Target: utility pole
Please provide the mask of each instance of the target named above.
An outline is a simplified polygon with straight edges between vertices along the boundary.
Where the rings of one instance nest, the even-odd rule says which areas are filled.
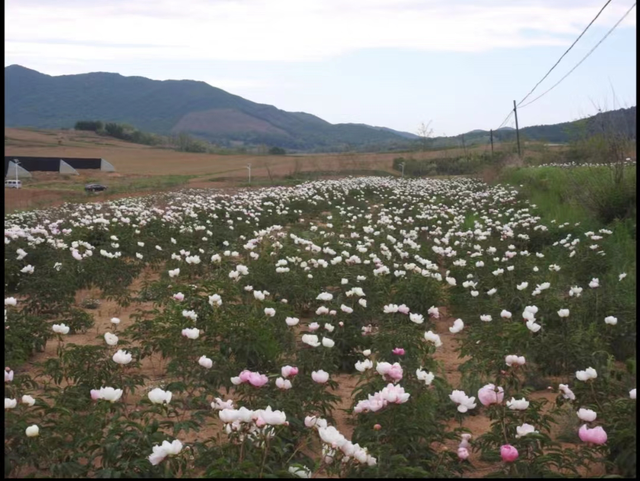
[[[16,174],[16,187],[17,189],[18,181],[18,167],[20,163],[20,161],[16,159],[14,159],[15,168]]]
[[[249,185],[250,183],[251,185],[251,163],[248,163],[246,167],[248,170]]]
[[[404,173],[405,163],[403,162],[399,164],[402,168],[402,177],[404,177]]]
[[[493,131],[491,128],[490,133],[490,138],[491,148],[491,152],[492,158],[494,153],[493,135]]]
[[[516,101],[515,100],[513,101],[514,107],[515,119],[516,127],[517,145],[518,151],[518,155],[521,159],[521,150],[519,134],[518,118],[517,113]]]

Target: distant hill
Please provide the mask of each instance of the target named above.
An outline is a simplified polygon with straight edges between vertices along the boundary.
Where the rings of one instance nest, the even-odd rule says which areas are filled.
[[[100,72],[76,75],[51,76],[17,65],[5,67],[5,125],[9,127],[72,128],[77,120],[100,120],[130,124],[140,130],[165,135],[186,132],[221,145],[240,142],[251,145],[262,144],[290,149],[336,151],[351,149],[392,149],[396,147],[405,147],[412,134],[361,124],[332,124],[308,113],[283,111],[273,106],[255,103],[199,81],[181,80],[156,81],[141,77],[125,77],[118,74]]]
[[[520,135],[521,141],[538,141],[550,143],[567,143],[581,136],[587,136],[599,131],[604,126],[629,138],[636,138],[636,106],[632,107],[599,113],[593,116],[575,121],[549,125],[541,125],[525,127],[520,129]],[[430,148],[436,148],[457,147],[461,146],[463,137],[466,146],[486,144],[490,141],[490,131],[477,129],[466,133],[454,136],[430,138]],[[516,130],[511,127],[503,127],[494,131],[494,142],[509,142],[516,140]]]
[[[17,65],[5,67],[5,127],[72,128],[77,120],[97,120],[129,124],[142,131],[165,135],[185,132],[222,146],[254,146],[262,144],[296,151],[334,152],[350,150],[369,151],[411,150],[422,145],[417,135],[388,128],[355,123],[332,124],[309,113],[284,111],[270,105],[255,103],[199,81],[187,80],[156,81],[142,77],[125,77],[119,74],[99,72],[76,75],[51,76]],[[602,122],[635,138],[635,107],[601,113],[583,120],[558,124],[526,127],[520,130],[521,139],[554,143],[567,143],[580,132],[593,133]],[[489,143],[489,131],[477,129],[457,136],[430,138],[428,144],[430,148],[460,147],[463,143],[468,146]],[[495,143],[515,140],[515,128],[504,127],[493,132]]]

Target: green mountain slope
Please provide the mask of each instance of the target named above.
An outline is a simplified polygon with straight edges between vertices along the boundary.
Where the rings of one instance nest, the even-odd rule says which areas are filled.
[[[186,80],[156,81],[141,77],[125,77],[118,74],[100,72],[76,75],[50,76],[16,65],[5,67],[5,125],[17,127],[56,128],[71,128],[77,120],[90,119],[127,123],[141,130],[165,135],[180,132],[187,132],[214,142],[225,144],[235,140],[250,144],[264,144],[296,149],[343,150],[347,148],[389,148],[406,143],[406,138],[399,133],[359,124],[331,124],[310,114],[300,112],[290,113],[270,105],[258,104],[198,81]]]

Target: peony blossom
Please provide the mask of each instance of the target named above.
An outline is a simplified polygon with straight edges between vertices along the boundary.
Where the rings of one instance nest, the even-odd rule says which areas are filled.
[[[264,311],[265,315],[269,317],[274,317],[276,313],[276,310],[273,308],[265,308]]]
[[[598,426],[590,430],[585,423],[580,429],[578,433],[580,438],[583,442],[595,444],[600,445],[605,444],[607,440],[607,434],[601,426]]]
[[[503,461],[508,463],[513,462],[518,458],[519,454],[516,448],[507,444],[500,447],[500,454]]]
[[[5,382],[9,382],[13,381],[14,377],[14,371],[10,369],[6,368],[5,367],[4,376],[4,380]]]
[[[287,317],[285,320],[286,324],[290,327],[292,327],[298,324],[300,319],[292,317]]]
[[[563,394],[564,399],[574,400],[576,399],[575,395],[568,386],[569,385],[563,384],[559,384],[559,389]]]
[[[184,294],[180,292],[177,292],[179,293],[173,295],[172,298],[177,301],[180,302],[184,300]]]
[[[405,350],[402,348],[394,348],[392,351],[393,354],[402,356],[405,354]]]
[[[372,368],[373,367],[373,363],[370,359],[366,359],[363,361],[359,361],[355,363],[355,368],[360,372],[364,372],[364,371]]]
[[[590,367],[589,368],[583,371],[576,371],[576,378],[581,381],[586,381],[597,378],[597,374],[596,370]]]
[[[485,406],[493,404],[498,404],[502,402],[504,397],[504,391],[502,387],[497,387],[493,384],[487,384],[481,388],[478,392],[478,398],[481,403]]]
[[[580,420],[587,422],[593,422],[597,418],[597,414],[595,411],[588,409],[582,408],[578,410],[577,415],[578,416]]]
[[[558,316],[562,318],[564,318],[569,317],[570,311],[569,309],[561,309],[557,311]]]
[[[53,331],[58,334],[62,334],[65,335],[69,333],[70,327],[62,323],[63,324],[54,324],[52,327]]]
[[[108,345],[113,346],[117,345],[118,341],[118,337],[112,333],[106,332],[104,335],[105,341]]]
[[[329,374],[323,370],[318,370],[320,371],[313,371],[311,374],[313,381],[317,383],[322,384],[326,383],[329,379]]]
[[[604,321],[605,323],[611,325],[616,325],[618,321],[616,317],[612,316],[609,316],[604,319]]]
[[[186,328],[182,330],[182,336],[186,337],[193,340],[198,338],[200,334],[200,333],[199,329],[195,328]]]
[[[126,351],[120,350],[118,350],[112,357],[113,361],[124,366],[132,361],[132,355]]]
[[[276,386],[280,389],[287,390],[292,388],[292,383],[287,379],[281,378],[283,377],[278,377],[275,382]]]
[[[508,366],[516,365],[516,366],[525,364],[525,358],[522,356],[512,355],[508,355],[505,357],[505,361]]]
[[[21,399],[21,401],[23,404],[27,404],[28,406],[32,406],[34,405],[36,401],[32,396],[28,395],[23,395]]]
[[[332,347],[335,345],[335,342],[329,338],[323,337],[322,340],[322,345],[325,347],[331,348]]]
[[[462,331],[464,327],[464,322],[460,319],[456,319],[454,322],[453,326],[449,327],[449,331],[453,334],[456,334]]]
[[[303,334],[301,339],[303,343],[304,343],[313,347],[317,347],[320,346],[320,343],[317,335],[309,334]]]
[[[152,465],[156,465],[163,461],[165,457],[169,456],[173,456],[179,454],[183,447],[182,443],[178,440],[174,440],[171,444],[167,441],[163,441],[162,445],[155,445],[152,449],[152,454],[148,458]]]
[[[39,434],[39,428],[38,426],[34,424],[26,428],[25,432],[28,437],[37,437]]]
[[[500,314],[501,317],[505,319],[511,319],[512,317],[512,313],[506,310],[502,310]]]
[[[17,399],[5,398],[5,410],[15,408],[17,405]]]
[[[530,403],[524,398],[517,400],[513,397],[512,396],[511,400],[507,401],[506,404],[509,409],[514,410],[526,410],[529,406]]]
[[[516,438],[519,438],[527,435],[533,433],[538,433],[532,425],[525,423],[520,426],[516,426],[517,435],[516,433]]]
[[[457,450],[457,454],[459,459],[462,461],[466,460],[469,456],[469,452],[466,448],[462,447],[459,447]]]
[[[492,321],[492,316],[490,315],[481,315],[480,318],[481,321],[488,322]]]
[[[419,380],[424,382],[427,386],[431,384],[435,377],[434,373],[430,373],[420,368],[416,370],[416,376]]]
[[[476,408],[475,397],[470,397],[465,394],[464,391],[454,390],[449,396],[452,401],[458,405],[457,409],[460,413],[464,413],[471,409]]]
[[[169,391],[165,391],[159,388],[155,388],[148,393],[148,397],[151,402],[155,404],[169,404],[173,394]]]
[[[198,361],[199,365],[207,369],[211,369],[213,365],[213,361],[209,358],[204,355],[200,357]]]
[[[630,389],[629,396],[630,394],[630,399],[635,400],[636,398],[636,390],[635,388],[631,390]]]
[[[432,343],[437,347],[438,347],[442,346],[442,342],[439,335],[436,334],[431,331],[427,331],[424,335],[425,340]]]
[[[281,374],[283,378],[293,377],[293,376],[297,375],[299,371],[297,367],[293,367],[288,365],[281,367]]]
[[[119,318],[113,317],[115,318],[111,318],[110,322],[115,325],[117,325],[121,322]]]

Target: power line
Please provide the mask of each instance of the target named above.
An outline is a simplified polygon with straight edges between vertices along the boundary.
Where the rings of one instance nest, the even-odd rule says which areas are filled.
[[[600,15],[603,11],[609,4],[612,0],[608,0],[605,4],[577,38],[571,45],[562,55],[557,61],[545,75],[517,105],[520,106],[535,90],[548,76],[555,68],[560,62],[567,54],[576,44]]]
[[[588,52],[586,56],[581,59],[576,65],[555,84],[536,98],[520,107],[523,108],[531,104],[539,99],[555,88],[558,85],[583,63],[582,62],[588,58],[596,49],[617,27],[627,16],[636,5],[635,2],[629,9],[622,17],[592,49]]]

